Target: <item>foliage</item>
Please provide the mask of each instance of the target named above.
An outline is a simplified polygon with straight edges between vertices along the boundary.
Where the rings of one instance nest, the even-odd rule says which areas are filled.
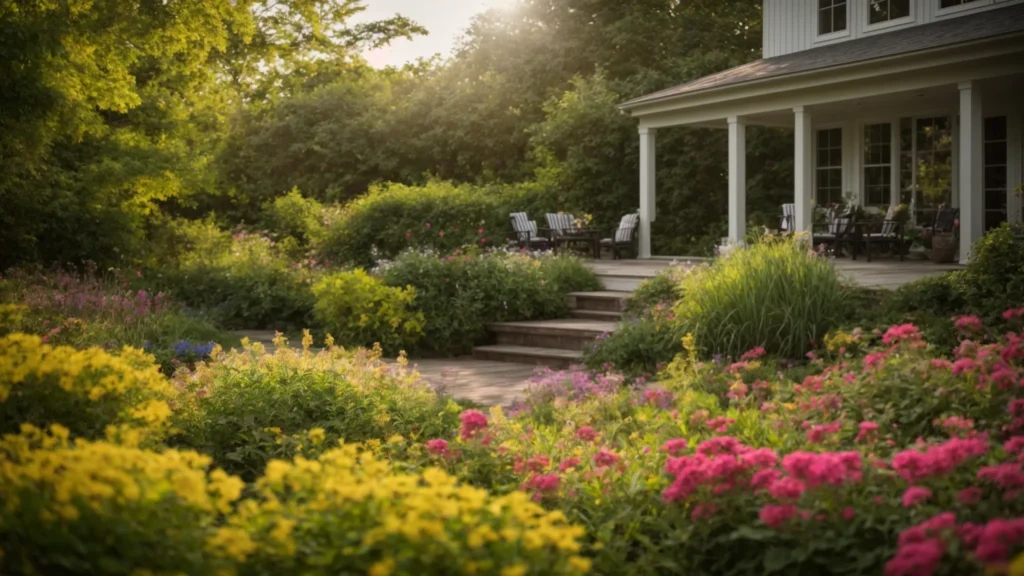
[[[194,371],[179,370],[172,381],[179,392],[174,420],[181,433],[174,442],[211,456],[219,467],[250,480],[256,477],[272,458],[286,458],[335,445],[340,438],[350,442],[383,441],[397,434],[413,439],[438,434],[452,426],[459,408],[439,398],[401,366],[386,366],[379,358],[379,350],[371,354],[364,350],[350,352],[331,346],[315,354],[309,351],[312,339],[307,335],[301,352],[286,347],[281,339],[274,354],[265,356],[259,343],[219,356],[209,363],[197,365]]]
[[[656,373],[681,350],[680,340],[684,334],[680,326],[674,319],[670,304],[657,304],[642,315],[622,322],[615,331],[598,338],[591,349],[585,351],[584,361],[587,366],[596,370],[612,370],[634,377],[648,377]]]
[[[544,213],[559,210],[541,187],[533,185],[479,187],[467,185],[458,186],[449,182],[432,181],[422,186],[388,185],[374,188],[328,216],[323,240],[317,246],[319,259],[370,266],[378,259],[392,259],[407,248],[432,249],[445,253],[471,245],[483,247],[502,246],[511,234],[509,216],[510,212],[526,211],[542,219]]]
[[[405,252],[391,262],[383,262],[376,272],[388,286],[413,286],[417,295],[414,305],[425,320],[423,337],[420,342],[419,350],[449,355],[467,352],[486,335],[486,325],[493,322],[564,317],[569,312],[565,299],[568,292],[593,290],[600,286],[596,277],[584,264],[574,257],[544,253],[537,254],[495,251],[481,253],[473,249],[465,253],[457,249],[452,255],[442,257],[430,252]]]
[[[422,312],[416,311],[416,290],[410,286],[402,287],[387,286],[379,279],[371,276],[361,269],[334,273],[321,278],[313,288],[313,293],[316,299],[314,314],[319,323],[342,345],[355,347],[379,345],[389,353],[396,353],[401,350],[415,346],[423,333],[423,327],[426,321]]]
[[[179,340],[215,341],[224,344],[233,343],[233,337],[220,331],[205,318],[180,310],[177,304],[163,293],[152,293],[144,289],[133,289],[127,277],[117,269],[100,274],[93,265],[87,265],[80,270],[55,269],[47,271],[12,270],[0,278],[0,302],[6,301],[22,309],[17,319],[12,318],[5,322],[7,332],[18,331],[39,335],[46,343],[71,345],[80,348],[96,346],[112,349],[131,346],[159,353]]]
[[[171,293],[174,298],[200,311],[225,328],[296,328],[309,325],[313,306],[312,284],[315,276],[315,263],[308,261],[293,262],[275,241],[262,234],[242,232],[230,235],[208,224],[196,224],[180,228],[177,241],[178,255],[167,265],[148,271],[146,275],[150,282]]]
[[[957,293],[966,301],[969,311],[989,319],[998,318],[1003,311],[1019,306],[1024,300],[1024,245],[1016,242],[1011,227],[1006,222],[1000,227],[990,231],[972,247],[970,262],[966,269],[952,273],[951,281]]]
[[[136,349],[126,348],[118,354],[110,354],[98,348],[79,350],[65,346],[55,347],[45,344],[37,336],[15,333],[0,338],[0,434],[16,433],[23,423],[45,428],[60,423],[74,437],[96,439],[111,435],[125,434],[142,439],[159,440],[168,430],[170,411],[168,404],[173,395],[173,389],[160,374],[151,357]]]
[[[131,445],[79,440],[71,443],[67,428],[55,424],[47,431],[27,425],[20,435],[7,435],[0,439],[0,496],[6,505],[0,510],[0,539],[3,543],[0,565],[5,573],[121,574],[137,572],[202,574],[230,568],[239,549],[226,546],[225,529],[217,527],[219,516],[228,512],[243,490],[242,481],[219,470],[209,471],[210,458],[191,452],[145,450]]]
[[[635,315],[642,315],[659,305],[666,306],[672,306],[682,298],[679,288],[683,278],[687,272],[686,267],[673,264],[658,271],[654,277],[644,280],[629,296],[626,301],[626,312]]]
[[[322,233],[323,206],[313,198],[304,198],[296,187],[286,194],[276,198],[264,207],[262,218],[267,230],[273,230],[282,246],[282,250],[294,259],[300,258],[308,249],[311,244]]]
[[[229,527],[243,529],[257,545],[241,572],[257,574],[276,574],[326,570],[332,572],[434,574],[585,574],[590,562],[576,555],[582,530],[567,523],[563,513],[547,511],[522,492],[492,498],[485,490],[457,484],[457,479],[433,467],[414,473],[404,473],[356,446],[348,445],[328,452],[315,461],[270,462],[265,476],[257,482],[258,500],[249,501],[230,520]]]
[[[675,314],[684,331],[694,334],[698,348],[737,357],[747,350],[762,346],[771,354],[791,358],[802,358],[846,313],[847,306],[838,275],[829,262],[791,240],[768,239],[760,244],[736,251],[706,267],[698,268],[684,278],[680,289],[686,296],[675,308]]]

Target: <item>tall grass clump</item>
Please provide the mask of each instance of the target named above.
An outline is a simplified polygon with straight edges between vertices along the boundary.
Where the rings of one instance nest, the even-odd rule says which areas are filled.
[[[791,358],[803,357],[834,326],[845,316],[848,303],[839,275],[830,263],[792,239],[766,239],[762,243],[734,252],[710,265],[696,270],[683,279],[680,288],[685,297],[675,307],[675,315],[684,330],[693,334],[698,347],[704,351],[739,357],[745,352],[759,346],[771,354]]]

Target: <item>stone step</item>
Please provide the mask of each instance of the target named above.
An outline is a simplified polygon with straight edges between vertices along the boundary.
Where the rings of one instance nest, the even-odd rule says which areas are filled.
[[[613,291],[632,292],[644,281],[648,278],[644,276],[613,274],[598,274],[597,277],[605,289],[609,291]]]
[[[625,300],[631,293],[623,291],[595,291],[593,292],[574,292],[567,295],[567,302],[570,308],[574,310],[585,310],[623,312]]]
[[[492,323],[488,325],[489,332],[495,337],[496,343],[520,346],[571,350],[583,350],[593,345],[596,339],[603,334],[614,331],[618,325],[616,321],[607,321],[573,318],[571,319]]]
[[[473,349],[473,357],[484,360],[519,363],[545,366],[556,369],[567,368],[581,362],[582,352],[578,350],[573,350],[524,346],[505,344],[478,346]]]
[[[599,320],[603,321],[616,322],[621,321],[622,317],[622,312],[614,311],[609,311],[586,309],[574,309],[576,310],[571,310],[570,315],[575,318]]]

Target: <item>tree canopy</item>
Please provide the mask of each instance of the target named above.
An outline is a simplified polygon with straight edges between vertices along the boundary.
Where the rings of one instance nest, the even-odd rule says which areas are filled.
[[[449,59],[429,59],[399,68],[373,69],[359,56],[364,49],[430,32],[401,15],[355,26],[351,18],[365,8],[361,0],[240,0],[232,3],[181,0],[14,0],[0,5],[0,245],[0,268],[23,261],[134,260],[146,257],[146,240],[170,219],[214,216],[224,224],[258,221],[265,206],[294,188],[322,202],[347,202],[381,181],[416,184],[435,177],[459,183],[540,182],[565,199],[567,210],[587,212],[606,224],[637,204],[637,138],[634,122],[615,107],[621,101],[759,57],[761,37],[760,0],[522,0],[512,9],[487,11],[474,18]],[[662,251],[683,251],[718,232],[725,213],[725,134],[704,130],[668,130],[659,136],[659,215],[656,241]],[[754,130],[750,138],[751,202],[769,201],[774,190],[786,188],[789,167],[771,162],[787,144],[784,133]]]

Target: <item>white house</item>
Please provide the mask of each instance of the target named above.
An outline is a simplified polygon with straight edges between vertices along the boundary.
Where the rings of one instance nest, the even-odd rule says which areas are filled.
[[[960,261],[967,262],[973,242],[1002,221],[1021,222],[1022,202],[1015,190],[1024,178],[1022,154],[1022,120],[1024,116],[1024,0],[764,0],[763,59],[625,102],[620,107],[639,120],[640,148],[640,258],[650,257],[651,223],[655,218],[655,150],[657,129],[676,126],[720,127],[728,130],[729,162],[729,240],[740,243],[745,236],[745,128],[750,124],[794,129],[795,229],[811,231],[813,203],[837,202],[847,191],[858,194],[862,205],[883,207],[902,202],[913,205],[920,224],[939,203],[960,208]]]

